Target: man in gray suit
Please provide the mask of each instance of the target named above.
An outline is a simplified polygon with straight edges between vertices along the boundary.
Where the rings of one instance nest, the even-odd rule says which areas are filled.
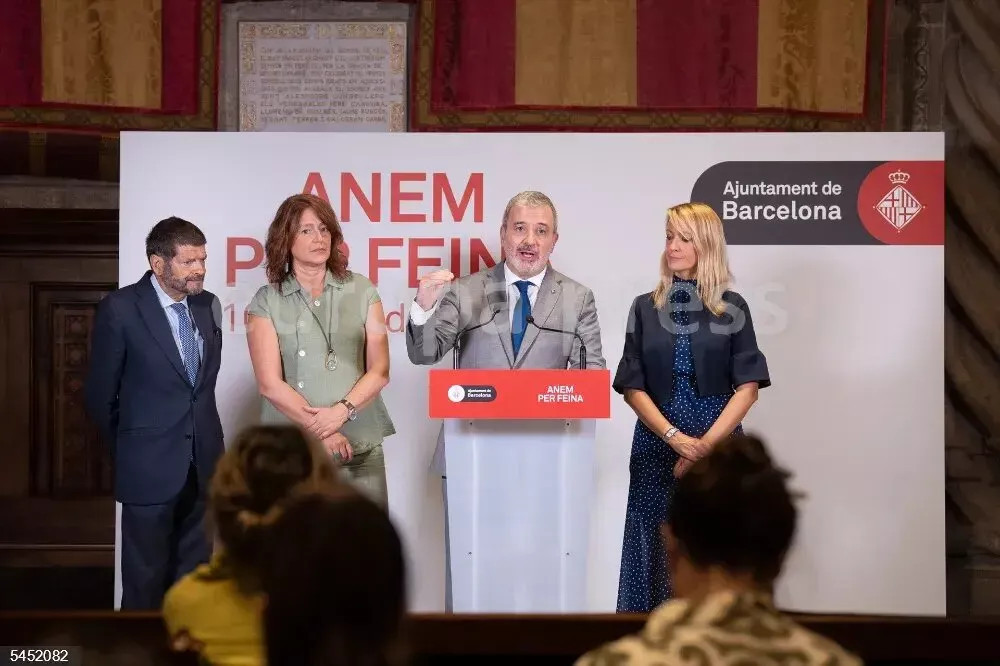
[[[558,218],[553,202],[542,192],[526,191],[515,195],[506,206],[500,231],[504,262],[457,280],[449,270],[437,270],[422,278],[406,326],[407,351],[411,362],[422,366],[437,363],[450,349],[457,351],[460,368],[537,368],[554,369],[581,368],[581,341],[586,351],[585,368],[605,369],[595,297],[590,289],[549,267],[549,259],[558,239]],[[445,500],[446,610],[451,610],[451,571],[446,480],[441,487]],[[443,439],[439,437],[433,464],[445,480]]]
[[[580,342],[585,346],[587,368],[605,368],[596,303],[591,289],[550,268],[548,261],[558,239],[557,215],[552,201],[541,192],[527,191],[514,196],[507,205],[500,231],[504,262],[457,280],[451,272],[444,270],[435,271],[421,279],[406,327],[407,352],[411,362],[421,365],[435,364],[459,342],[459,368],[580,368]],[[566,332],[547,331],[542,328]]]

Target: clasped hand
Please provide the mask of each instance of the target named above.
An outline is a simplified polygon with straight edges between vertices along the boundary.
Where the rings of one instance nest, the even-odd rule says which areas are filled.
[[[324,439],[322,443],[330,455],[335,457],[340,456],[340,462],[346,462],[351,460],[353,456],[353,450],[348,439],[342,433],[336,432]]]
[[[313,416],[312,421],[308,423],[307,428],[316,436],[322,440],[339,431],[347,420],[348,416],[347,408],[339,403],[331,407],[315,407],[307,406],[303,407],[305,412]]]
[[[349,461],[353,458],[353,450],[348,439],[338,431],[348,419],[348,413],[346,407],[339,403],[331,407],[318,407],[304,406],[304,410],[314,417],[306,428],[320,439],[331,456],[339,456],[342,463]]]
[[[675,465],[673,472],[675,477],[679,478],[685,474],[695,462],[687,458],[681,457]]]
[[[703,440],[691,437],[678,431],[667,443],[679,453],[681,457],[674,467],[674,475],[679,478],[692,466],[694,462],[708,454],[711,450],[711,446]]]

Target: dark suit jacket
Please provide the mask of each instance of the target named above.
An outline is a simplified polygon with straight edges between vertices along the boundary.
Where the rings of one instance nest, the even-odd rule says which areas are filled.
[[[166,315],[151,284],[152,274],[149,270],[141,280],[107,295],[98,306],[93,332],[89,371],[85,388],[87,409],[110,447],[114,471],[114,494],[118,502],[136,504],[163,504],[177,495],[186,482],[193,442],[200,486],[207,484],[223,451],[223,432],[216,404],[215,389],[222,354],[221,303],[208,291],[187,299],[196,326],[204,341],[203,361],[194,387],[189,381]]]
[[[691,348],[698,392],[702,396],[727,394],[742,383],[758,382],[761,389],[771,384],[765,357],[758,347],[749,309],[745,300],[737,292],[727,291],[722,296],[727,312],[716,316],[696,298],[682,307],[689,311]],[[672,394],[673,359],[675,338],[679,331],[670,316],[670,303],[662,310],[655,309],[651,291],[636,297],[630,310],[623,352],[612,387],[622,395],[626,389],[639,389],[647,392],[658,406],[669,402]]]

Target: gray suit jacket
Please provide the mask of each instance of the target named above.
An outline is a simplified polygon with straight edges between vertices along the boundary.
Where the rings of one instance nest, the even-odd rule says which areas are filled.
[[[423,326],[416,326],[407,318],[406,339],[408,355],[412,363],[423,365],[434,364],[453,348],[457,336],[460,342],[459,368],[543,368],[554,369],[579,368],[580,342],[574,335],[540,330],[529,323],[516,358],[513,351],[503,262],[492,267],[456,280],[444,294],[430,319]],[[531,313],[539,326],[578,333],[586,346],[587,368],[605,369],[607,365],[602,352],[600,329],[595,300],[591,290],[548,266]]]

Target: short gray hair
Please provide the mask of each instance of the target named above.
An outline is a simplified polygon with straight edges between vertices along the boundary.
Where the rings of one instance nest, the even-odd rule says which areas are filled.
[[[552,201],[548,196],[541,192],[528,190],[520,192],[510,199],[505,209],[503,216],[502,227],[506,226],[510,212],[514,206],[538,207],[545,206],[549,207],[552,212],[553,218],[553,231],[557,231],[558,225],[558,218],[556,209]]]

